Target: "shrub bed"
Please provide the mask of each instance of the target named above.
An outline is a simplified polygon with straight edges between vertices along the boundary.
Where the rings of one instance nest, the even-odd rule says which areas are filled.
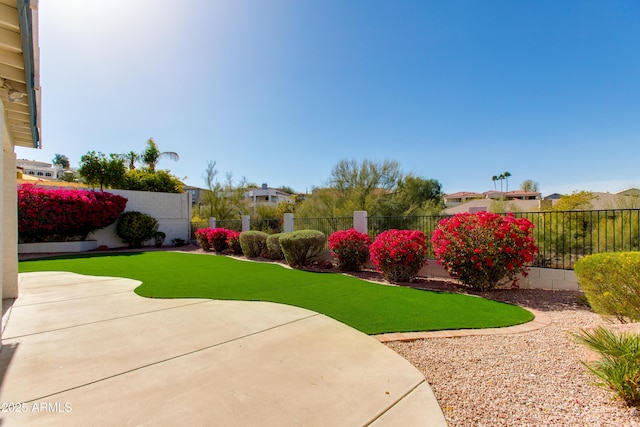
[[[124,242],[128,243],[130,247],[141,247],[144,242],[154,237],[158,229],[158,221],[150,215],[135,211],[129,211],[122,214],[117,226],[117,234]]]
[[[266,250],[266,243],[268,234],[260,231],[249,230],[240,233],[240,237],[239,238],[241,247],[244,254],[247,258],[255,258],[261,256]]]
[[[385,279],[394,282],[410,282],[415,278],[422,267],[426,264],[427,254],[427,249],[426,238],[423,232],[416,230],[401,230],[391,229],[378,235],[370,247],[370,255],[372,263]]]
[[[301,230],[281,234],[279,238],[279,242],[286,261],[291,267],[301,267],[309,265],[313,258],[317,257],[323,250],[326,242],[326,238],[323,232],[315,230]]]
[[[369,258],[369,247],[372,242],[367,234],[361,233],[354,229],[348,230],[340,230],[333,233],[329,236],[328,243],[328,247],[331,251],[332,255],[338,262],[338,267],[344,271],[359,271]]]
[[[243,255],[242,248],[240,242],[240,232],[235,231],[231,230],[228,230],[227,237],[227,244],[232,253],[238,255]]]
[[[266,241],[268,257],[272,260],[280,260],[284,259],[284,255],[281,247],[279,241],[279,239],[282,233],[278,233],[269,235]]]
[[[512,287],[517,287],[517,275],[521,273],[525,277],[528,273],[528,268],[525,264],[533,261],[538,249],[532,236],[533,224],[525,218],[516,218],[510,214],[506,216],[488,212],[463,213],[441,220],[431,239],[436,257],[438,263],[444,266],[450,275],[474,290],[487,291],[510,283]]]
[[[640,321],[640,252],[617,252],[613,253],[603,253],[586,256],[575,263],[574,269],[580,285],[592,309],[599,314],[616,318],[621,322],[629,321],[634,322]]]
[[[80,190],[52,189],[40,187],[30,184],[21,184],[17,190],[18,206],[18,230],[20,242],[25,243],[52,241],[85,240],[89,233],[114,223],[126,207],[127,199],[121,196],[105,192]]]
[[[601,326],[593,331],[582,330],[579,334],[575,335],[578,341],[597,352],[602,357],[594,362],[584,363],[588,368],[600,381],[595,384],[614,391],[624,400],[626,405],[640,407],[640,334],[634,333],[615,333]]]

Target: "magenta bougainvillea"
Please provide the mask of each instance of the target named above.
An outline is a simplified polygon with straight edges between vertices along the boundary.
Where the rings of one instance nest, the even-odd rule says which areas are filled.
[[[238,255],[242,255],[243,253],[240,242],[240,232],[231,230],[228,230],[227,237],[227,244],[229,248],[234,254]]]
[[[369,257],[369,247],[371,240],[368,235],[360,232],[354,229],[348,230],[340,230],[331,234],[328,239],[328,247],[331,251],[332,255],[338,262],[338,266],[345,271],[359,271]]]
[[[533,261],[538,249],[532,236],[533,224],[525,218],[516,218],[511,214],[504,216],[488,212],[463,213],[441,220],[431,239],[437,262],[445,267],[451,276],[472,289],[483,291],[490,290],[510,283],[512,287],[517,287],[518,274],[527,275],[528,271],[526,264]]]
[[[115,222],[118,217],[125,209],[127,202],[126,198],[106,192],[71,189],[52,189],[29,184],[21,184],[18,189],[18,229],[20,241],[24,243],[51,241],[84,240],[90,232],[107,226]]]
[[[370,246],[370,253],[371,261],[384,278],[393,282],[410,282],[415,278],[422,267],[426,264],[427,252],[427,247],[426,238],[423,232],[416,230],[399,230],[391,229],[378,235]]]
[[[229,247],[228,240],[230,236],[234,231],[223,228],[206,228],[197,230],[195,233],[196,240],[203,250],[207,251],[212,249],[216,252],[221,252]]]

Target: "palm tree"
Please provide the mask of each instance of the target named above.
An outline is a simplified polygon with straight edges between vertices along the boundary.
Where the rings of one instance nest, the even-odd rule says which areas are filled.
[[[505,178],[506,177],[502,174],[501,174],[495,178],[497,179],[495,180],[499,180],[501,184],[501,193],[503,190],[503,184],[502,182]]]
[[[165,156],[175,161],[179,160],[179,155],[175,152],[160,152],[152,137],[147,142],[147,147],[141,155],[141,159],[145,165],[146,164],[151,172],[155,172],[155,167],[161,158]]]
[[[55,154],[53,159],[52,160],[52,164],[61,166],[65,170],[69,169],[70,165],[70,161],[66,155],[56,154]]]
[[[511,175],[510,172],[506,171],[500,176],[503,176],[506,181],[506,192],[508,192],[508,179]]]
[[[493,177],[492,175],[492,180],[494,183],[494,190],[498,189],[496,187],[496,181],[498,180],[498,176],[494,175]]]
[[[129,163],[129,170],[135,170],[135,163],[140,160],[141,156],[141,155],[133,151],[129,151],[131,152],[122,155],[123,159]]]

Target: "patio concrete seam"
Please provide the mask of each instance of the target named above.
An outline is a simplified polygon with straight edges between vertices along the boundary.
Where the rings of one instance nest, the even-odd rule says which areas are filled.
[[[423,377],[421,381],[416,384],[386,408],[381,411],[381,412],[377,414],[364,424],[365,426],[369,426],[383,416],[392,409],[404,399],[408,396],[420,386],[425,383],[428,385],[426,378]]]
[[[40,305],[60,302],[81,300],[112,295],[124,294],[128,294],[132,292],[132,290],[124,290],[122,291],[105,293],[101,294],[93,294],[89,296],[69,298],[60,299],[56,300],[52,300],[22,304],[18,304],[17,307],[27,307]],[[19,303],[19,298],[15,300]]]
[[[137,312],[133,314],[115,317],[88,322],[65,327],[52,329],[28,334],[19,335],[4,337],[8,340],[31,336],[58,331],[71,329],[84,326],[122,319],[153,313],[185,307],[200,304],[204,304],[212,302],[214,300],[207,300],[205,301],[199,301],[174,307],[167,307],[159,309],[141,312]],[[15,309],[18,309],[25,306],[19,306]],[[63,301],[69,301],[68,299]],[[8,324],[10,318],[7,321]]]
[[[174,360],[203,351],[218,347],[263,333],[272,330],[318,316],[320,316],[319,312],[310,315],[257,331],[248,334],[223,341],[197,349],[189,351],[170,357],[130,369],[89,382],[52,393],[44,396],[40,396],[21,403],[30,403],[43,400],[48,398],[87,386],[134,372],[150,367]],[[11,344],[14,339],[7,339],[6,344]]]
[[[141,284],[142,282],[136,279],[115,277],[111,276],[94,276],[71,272],[65,272],[62,271],[58,272],[53,273],[68,274],[78,277],[96,277],[102,280],[95,280],[90,283],[97,284],[125,279],[137,282]],[[57,284],[50,284],[36,285],[32,284],[28,286],[31,288],[42,289],[56,287],[60,286]],[[23,273],[18,273],[21,281],[20,288],[22,288],[24,280],[30,279],[30,277],[24,275],[29,275],[34,272],[25,272]],[[48,272],[35,272],[38,273],[50,273]]]

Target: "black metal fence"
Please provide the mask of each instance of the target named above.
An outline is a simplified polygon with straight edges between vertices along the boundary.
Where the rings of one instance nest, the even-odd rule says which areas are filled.
[[[640,251],[640,209],[609,209],[611,210],[528,212],[515,213],[515,217],[525,217],[534,224],[533,236],[540,250],[534,266],[561,269],[572,269],[576,261],[586,255],[604,252],[631,251]],[[429,240],[438,223],[446,216],[394,216],[392,217],[368,217],[368,234],[372,239],[381,232],[391,229],[411,229],[423,231]],[[294,218],[294,226],[295,230],[312,229],[321,231],[327,236],[338,230],[346,230],[353,227],[353,217],[335,217],[331,218]],[[269,232],[280,232],[282,225],[282,220],[257,220],[251,222],[251,228]],[[241,219],[232,222],[217,221],[217,226],[241,231]],[[193,222],[192,230],[208,227],[208,222],[199,223]],[[434,257],[430,244],[429,257]]]
[[[294,217],[294,229],[297,230],[309,229],[314,230],[318,230],[324,233],[327,237],[331,234],[339,230],[347,230],[353,228],[353,216],[348,217],[338,217],[316,218],[300,218]]]

